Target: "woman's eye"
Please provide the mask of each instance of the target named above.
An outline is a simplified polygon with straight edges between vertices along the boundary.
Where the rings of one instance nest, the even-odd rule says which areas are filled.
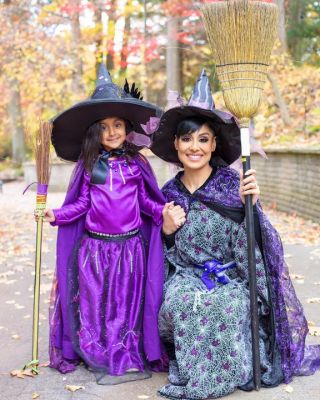
[[[186,142],[188,142],[192,139],[190,137],[186,136],[182,137],[181,136],[181,141]]]
[[[205,138],[200,138],[200,140],[198,140],[202,143],[204,143],[208,142],[209,139],[204,137]]]
[[[119,129],[123,126],[122,125],[121,123],[117,123],[116,125],[115,123],[115,127],[118,129]]]

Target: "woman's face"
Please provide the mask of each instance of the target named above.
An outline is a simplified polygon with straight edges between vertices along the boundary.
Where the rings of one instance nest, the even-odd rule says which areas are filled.
[[[109,151],[114,149],[121,148],[126,138],[126,127],[125,122],[123,119],[116,117],[110,117],[100,121],[101,127],[102,128],[101,135],[101,143],[105,150]]]
[[[181,162],[185,168],[194,169],[200,169],[208,165],[211,158],[212,154],[216,147],[216,142],[214,134],[211,128],[206,124],[205,124],[200,127],[200,129],[192,133],[184,135],[180,137],[175,139],[175,147],[178,153],[178,157]]]

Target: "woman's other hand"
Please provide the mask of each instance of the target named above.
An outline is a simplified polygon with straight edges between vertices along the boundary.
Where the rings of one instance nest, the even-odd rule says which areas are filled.
[[[44,218],[44,221],[49,222],[54,222],[55,220],[55,216],[52,210],[50,209],[45,209],[43,213]],[[38,216],[35,210],[34,216],[36,221],[38,220]]]
[[[186,215],[184,209],[180,206],[179,205],[175,206],[173,201],[169,203],[166,203],[162,212],[163,216],[163,225],[162,230],[164,234],[168,235],[172,234],[184,224],[186,220]]]
[[[240,185],[239,192],[242,203],[245,204],[245,196],[251,194],[252,196],[252,200],[253,206],[257,201],[258,199],[260,194],[260,190],[256,179],[256,171],[253,169],[249,169],[245,174],[245,176],[243,176],[243,172],[241,169],[240,174]]]

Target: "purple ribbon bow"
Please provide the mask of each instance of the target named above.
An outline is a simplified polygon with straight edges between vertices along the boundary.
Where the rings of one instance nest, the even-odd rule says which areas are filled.
[[[204,269],[201,279],[206,286],[209,291],[213,290],[216,285],[215,281],[211,280],[209,277],[210,274],[214,274],[217,282],[221,283],[225,285],[229,283],[230,281],[229,277],[225,274],[225,270],[233,268],[237,266],[236,262],[232,261],[223,265],[222,262],[215,260],[211,260],[206,262],[202,265],[195,264],[195,267],[202,269]]]

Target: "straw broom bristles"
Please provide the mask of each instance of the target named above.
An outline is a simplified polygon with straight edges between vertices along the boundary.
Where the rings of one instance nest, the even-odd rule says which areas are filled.
[[[220,81],[226,106],[240,121],[241,126],[248,126],[250,118],[257,112],[260,104],[262,91],[266,80],[268,64],[277,33],[278,7],[274,4],[261,1],[239,0],[228,0],[224,1],[204,3],[201,7],[204,19],[204,23],[209,43],[212,49],[216,66],[217,75]]]
[[[36,135],[35,146],[36,169],[37,179],[38,183],[44,184],[48,184],[49,182],[50,171],[49,166],[50,144],[51,139],[52,127],[52,123],[45,121],[40,121],[40,125]]]

